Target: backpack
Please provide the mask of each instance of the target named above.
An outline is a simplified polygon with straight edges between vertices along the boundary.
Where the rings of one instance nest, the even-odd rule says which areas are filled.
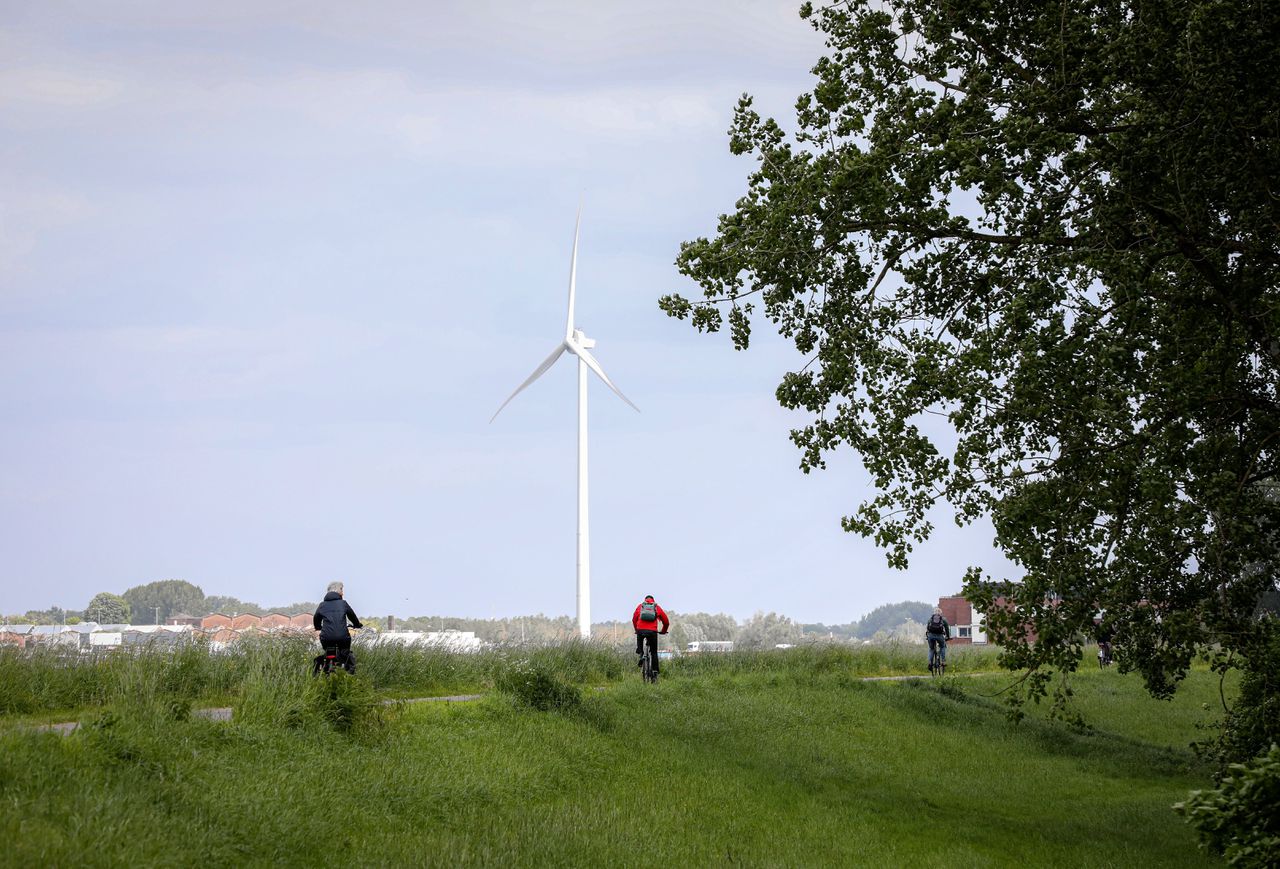
[[[656,603],[652,602],[643,602],[640,607],[640,622],[654,623],[658,620],[656,611],[657,607]]]
[[[934,634],[945,634],[944,624],[944,620],[942,616],[938,614],[932,614],[928,622],[927,632]]]

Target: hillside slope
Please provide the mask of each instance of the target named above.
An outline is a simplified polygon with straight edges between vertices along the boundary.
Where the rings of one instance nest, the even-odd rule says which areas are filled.
[[[806,678],[766,672],[729,677],[676,675],[655,688],[630,681],[587,696],[571,713],[538,712],[497,694],[475,703],[409,705],[388,726],[342,735],[307,722],[248,716],[227,726],[158,712],[112,712],[70,738],[9,730],[0,737],[0,826],[9,865],[204,863],[208,865],[347,863],[355,865],[628,865],[651,862],[679,866],[961,865],[972,866],[1213,866],[1169,807],[1208,777],[1184,746],[1210,677],[1201,672],[1187,697],[1170,706],[1143,698],[1135,681],[1110,672],[1080,680],[1087,703],[1127,729],[1083,734],[1034,718],[1014,726],[988,694],[992,677],[947,682],[860,682],[841,672]]]

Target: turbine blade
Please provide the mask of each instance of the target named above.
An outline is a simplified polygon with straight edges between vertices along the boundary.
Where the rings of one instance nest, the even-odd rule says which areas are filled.
[[[576,286],[576,267],[581,211],[581,204],[580,204],[575,225],[574,239],[571,258],[568,305],[565,335],[566,340],[571,339],[574,328],[574,317]]]
[[[491,418],[490,423],[494,421],[499,413],[522,391],[549,369],[566,349],[565,345],[561,344],[549,355],[527,379],[506,399]]]
[[[612,382],[598,362],[586,349],[574,345],[571,350],[581,358],[596,375],[600,377],[607,386],[625,402],[639,413],[639,408],[624,395],[616,385]]]

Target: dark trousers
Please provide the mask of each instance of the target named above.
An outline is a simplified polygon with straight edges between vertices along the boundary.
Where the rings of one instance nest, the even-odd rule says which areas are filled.
[[[318,673],[322,666],[324,657],[331,652],[336,653],[336,663],[354,675],[355,670],[355,660],[354,655],[351,651],[351,638],[349,636],[339,639],[322,638],[323,653],[314,660],[313,673]]]
[[[648,643],[651,655],[653,668],[654,672],[659,672],[658,641],[657,639],[658,633],[654,630],[636,630],[636,655],[643,655],[644,643]]]

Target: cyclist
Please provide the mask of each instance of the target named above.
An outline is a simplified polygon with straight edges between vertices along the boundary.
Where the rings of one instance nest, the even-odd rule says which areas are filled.
[[[351,650],[351,637],[347,626],[348,620],[353,627],[358,629],[363,627],[352,608],[344,599],[344,586],[342,582],[336,581],[329,584],[324,598],[317,608],[313,617],[313,627],[320,632],[319,637],[324,652],[316,658],[313,672],[318,672],[326,654],[334,652],[345,669],[350,673],[355,674],[355,660]]]
[[[946,663],[946,648],[947,642],[950,638],[950,627],[940,608],[935,608],[926,625],[926,638],[929,648],[929,660],[931,665],[935,659],[944,667]]]
[[[655,673],[659,671],[658,648],[657,637],[659,633],[666,634],[669,627],[669,619],[652,595],[647,595],[636,608],[633,615],[633,624],[636,634],[636,655],[642,657],[645,643],[648,643],[651,655],[653,668]],[[644,660],[638,660],[638,666]],[[657,630],[661,623],[661,631]]]
[[[1108,666],[1113,663],[1112,654],[1112,647],[1113,629],[1107,620],[1104,618],[1097,621],[1096,625],[1095,634],[1099,650],[1099,660],[1101,666]]]

